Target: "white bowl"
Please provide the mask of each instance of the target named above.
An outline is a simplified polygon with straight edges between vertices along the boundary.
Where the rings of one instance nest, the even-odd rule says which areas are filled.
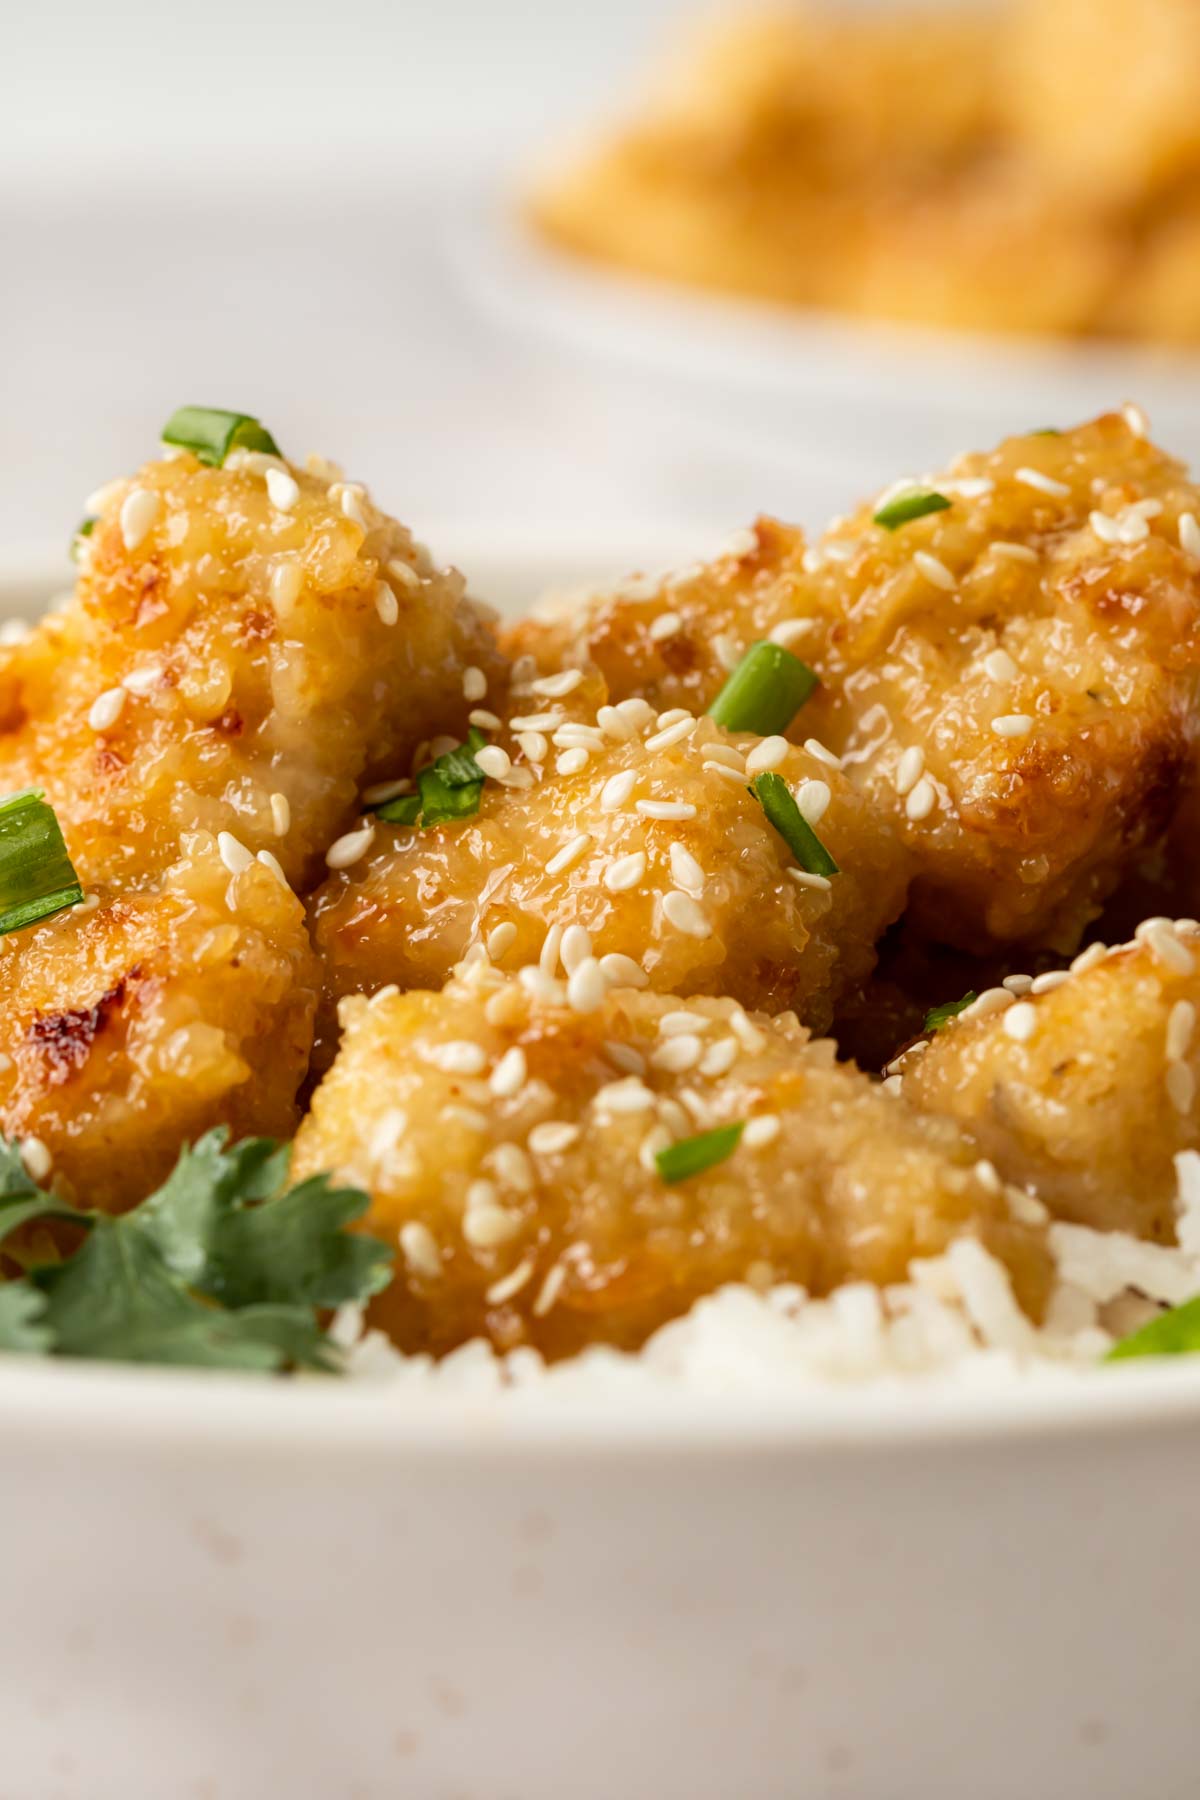
[[[7,1629],[0,1635],[5,1800],[621,1800],[1013,1800],[1191,1800],[1196,1784],[1194,1621],[1199,1616],[1200,1364],[1125,1365],[1087,1375],[753,1397],[731,1393],[543,1402],[334,1384],[36,1363],[0,1358],[0,1460]],[[583,555],[553,570],[541,558],[478,560],[478,589],[518,593],[576,579],[596,561]],[[48,583],[26,570],[21,604],[34,604]]]

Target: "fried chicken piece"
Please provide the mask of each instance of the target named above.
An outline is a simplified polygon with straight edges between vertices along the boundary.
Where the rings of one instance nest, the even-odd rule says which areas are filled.
[[[184,852],[155,890],[107,895],[0,941],[0,1119],[5,1137],[36,1140],[51,1156],[55,1186],[85,1204],[120,1211],[152,1190],[172,1168],[181,1146],[219,1122],[235,1133],[290,1137],[297,1121],[295,1095],[308,1065],[319,973],[305,930],[302,904],[271,869],[256,860],[232,877],[208,832],[184,834]],[[31,1167],[46,1159],[38,1147]]]
[[[815,668],[822,682],[791,728],[792,737],[815,736],[839,754],[854,784],[885,808],[917,867],[910,902],[915,928],[931,939],[985,955],[1006,944],[1070,952],[1126,868],[1163,835],[1178,802],[1196,744],[1200,617],[1200,495],[1179,464],[1148,443],[1132,410],[1064,432],[1009,439],[994,452],[969,455],[929,484],[950,504],[890,530],[872,521],[884,495],[834,525],[808,553],[772,524],[759,525],[753,549],[639,600],[600,599],[569,628],[549,626],[544,653],[551,658],[596,657],[616,698],[638,693],[657,706],[708,704],[720,683],[712,655],[717,639],[730,662],[766,631]],[[541,660],[537,626],[511,633],[513,649]]]
[[[1196,1103],[1200,1040],[1194,1029],[1200,997],[1200,927],[1157,919],[1140,925],[1136,941],[1107,950],[1093,945],[1069,972],[1042,977],[1020,999],[994,989],[940,1030],[920,1053],[903,1059],[902,1093],[911,1104],[954,1119],[975,1138],[1005,1180],[1029,1186],[1057,1217],[1101,1229],[1124,1230],[1165,1242],[1173,1239],[1174,1154],[1200,1145],[1200,1110]]]
[[[727,733],[706,717],[656,715],[641,701],[605,705],[602,684],[584,679],[558,702],[521,689],[507,729],[478,757],[500,776],[484,784],[477,816],[425,829],[376,823],[370,849],[350,866],[334,870],[310,903],[314,942],[325,964],[328,1013],[322,1038],[334,1037],[333,1000],[384,985],[438,988],[472,945],[487,945],[497,966],[512,970],[541,958],[557,968],[557,939],[567,969],[595,957],[615,981],[677,994],[720,993],[770,1012],[792,1007],[817,1029],[828,1026],[836,999],[873,967],[875,941],[903,905],[907,870],[873,803],[861,797],[828,759],[782,740]],[[793,791],[841,871],[828,877],[803,871],[747,784],[769,768]]]
[[[1007,1262],[1020,1299],[1036,1313],[1045,1296],[1046,1266],[1039,1232],[1016,1221],[994,1173],[976,1174],[974,1144],[949,1121],[921,1116],[835,1058],[832,1042],[812,1042],[792,1015],[750,1018],[731,999],[689,999],[614,989],[587,1014],[571,1008],[569,990],[531,970],[517,981],[476,962],[438,993],[388,991],[343,1002],[344,1041],[295,1141],[293,1176],[328,1168],[371,1192],[365,1228],[399,1243],[402,1266],[373,1313],[404,1349],[445,1351],[481,1333],[503,1348],[525,1342],[556,1358],[597,1342],[632,1348],[702,1295],[729,1281],[798,1281],[817,1294],[851,1278],[887,1283],[904,1279],[911,1259],[937,1254],[955,1237],[973,1233]],[[746,1128],[732,1154],[686,1179],[668,1183],[655,1162],[656,1152],[691,1135],[733,1123]]]
[[[410,756],[422,738],[465,726],[464,669],[475,666],[493,681],[501,668],[488,625],[467,599],[456,571],[437,572],[406,530],[375,508],[361,488],[254,453],[235,452],[223,468],[204,467],[188,453],[152,464],[102,492],[95,531],[83,542],[78,592],[64,611],[47,617],[21,644],[0,650],[0,792],[40,785],[57,811],[83,883],[145,886],[178,856],[182,832],[229,830],[253,851],[270,849],[299,889],[316,876],[325,847],[352,811],[360,782]]]

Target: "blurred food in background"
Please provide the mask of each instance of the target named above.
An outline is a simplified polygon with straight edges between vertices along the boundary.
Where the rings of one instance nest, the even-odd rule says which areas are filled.
[[[783,301],[945,326],[1190,343],[1200,340],[1200,7],[1195,0],[1008,0],[1002,5],[953,10],[927,6],[863,12],[804,6],[750,13],[706,27],[674,63],[628,126],[543,183],[531,201],[540,231],[571,250],[669,280]]]

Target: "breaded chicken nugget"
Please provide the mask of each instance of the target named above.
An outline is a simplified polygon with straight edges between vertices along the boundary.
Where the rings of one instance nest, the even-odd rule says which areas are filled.
[[[571,989],[530,969],[517,981],[476,962],[438,994],[386,992],[343,1002],[344,1044],[296,1139],[293,1175],[329,1168],[372,1193],[365,1228],[399,1243],[398,1278],[374,1306],[377,1319],[404,1348],[444,1351],[480,1333],[502,1346],[528,1342],[555,1358],[595,1342],[631,1346],[723,1282],[796,1280],[818,1294],[845,1280],[901,1281],[912,1258],[939,1253],[956,1235],[975,1234],[1008,1263],[1021,1299],[1036,1310],[1045,1294],[1045,1265],[1038,1232],[1014,1221],[995,1173],[976,1174],[974,1145],[948,1121],[923,1117],[835,1058],[832,1042],[811,1042],[792,1016],[750,1019],[734,1002],[612,990],[592,1012],[571,1007]],[[735,1128],[696,1144],[695,1136]]]
[[[929,938],[985,954],[1006,942],[1070,952],[1125,868],[1166,830],[1195,750],[1200,633],[1200,494],[1178,464],[1147,441],[1135,408],[1061,434],[1039,432],[960,460],[948,474],[901,485],[839,522],[797,562],[794,542],[780,567],[774,526],[738,559],[642,601],[601,600],[576,621],[568,650],[561,626],[550,629],[549,656],[595,655],[615,695],[642,694],[657,706],[706,701],[719,684],[710,654],[718,633],[733,661],[779,612],[768,633],[813,666],[822,683],[793,724],[791,736],[814,735],[837,752],[855,784],[886,807],[917,868],[910,902],[915,926]],[[536,627],[512,633],[513,648],[536,655]],[[737,595],[744,595],[745,624],[736,624]]]
[[[1174,1154],[1200,1145],[1200,1109],[1196,1104],[1200,1043],[1195,1027],[1200,995],[1200,927],[1153,918],[1139,927],[1135,941],[1109,950],[1095,945],[1078,957],[1071,971],[1042,976],[1020,997],[994,988],[937,1032],[926,1048],[903,1058],[902,1093],[911,1104],[952,1117],[971,1133],[1005,1179],[1031,1187],[1057,1217],[1101,1229],[1126,1230],[1164,1242],[1173,1239]]]
[[[723,728],[680,709],[657,716],[638,699],[615,708],[603,702],[603,687],[578,671],[561,673],[517,694],[518,710],[493,744],[475,753],[488,774],[475,816],[430,827],[376,823],[348,840],[358,859],[334,870],[311,902],[314,941],[325,964],[327,997],[371,991],[384,984],[437,988],[472,945],[486,946],[496,964],[510,970],[541,959],[548,971],[594,963],[614,981],[676,994],[721,993],[770,1012],[793,1007],[811,1026],[827,1027],[837,997],[873,967],[875,940],[902,908],[907,872],[904,855],[882,827],[879,809],[856,792],[826,753]],[[788,791],[838,869],[831,875],[801,864],[748,785],[765,775]]]
[[[150,1192],[172,1168],[182,1144],[222,1121],[237,1134],[289,1136],[296,1125],[295,1098],[311,1049],[318,971],[306,934],[301,903],[269,867],[253,860],[232,876],[209,833],[186,833],[184,852],[155,890],[108,895],[0,942],[0,1124],[6,1137],[33,1140],[31,1168],[52,1168],[55,1185],[83,1203],[118,1211]]]
[[[64,611],[47,618],[20,644],[0,650],[0,792],[39,785],[54,805],[84,885],[150,882],[177,857],[181,832],[229,830],[253,851],[272,849],[293,885],[302,887],[354,803],[360,781],[410,754],[422,738],[465,723],[464,670],[477,667],[491,681],[500,667],[488,625],[467,599],[457,572],[437,572],[406,530],[374,507],[362,488],[255,453],[235,452],[222,468],[202,466],[190,453],[149,465],[94,497],[99,519],[83,545],[77,596]]]

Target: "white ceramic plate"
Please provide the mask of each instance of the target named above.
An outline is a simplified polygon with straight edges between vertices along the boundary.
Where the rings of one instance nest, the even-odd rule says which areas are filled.
[[[1199,1615],[1200,1367],[1131,1365],[1084,1378],[808,1394],[786,1404],[737,1395],[597,1401],[553,1410],[363,1387],[34,1363],[0,1360],[0,1483],[6,1628],[0,1635],[4,1800],[702,1800],[1142,1800],[1192,1800],[1196,1765],[1194,1622]],[[586,553],[551,567],[543,557],[476,559],[479,591],[531,592],[599,569]],[[31,569],[0,595],[0,612],[32,604],[48,584]]]

